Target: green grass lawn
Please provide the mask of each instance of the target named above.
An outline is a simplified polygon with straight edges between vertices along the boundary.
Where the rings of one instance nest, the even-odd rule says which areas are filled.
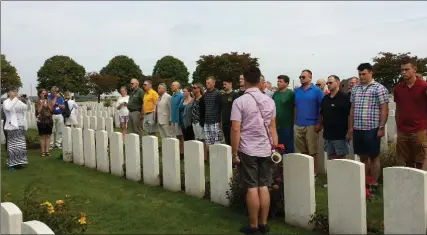
[[[186,195],[182,192],[175,193],[167,191],[159,187],[152,187],[114,176],[70,163],[66,163],[58,159],[60,152],[56,150],[52,151],[52,156],[43,158],[39,156],[39,150],[29,150],[29,164],[26,169],[10,172],[6,169],[4,151],[2,151],[1,193],[2,200],[6,194],[10,194],[9,198],[13,202],[21,199],[24,188],[34,181],[45,186],[41,193],[43,201],[47,200],[52,202],[64,198],[66,194],[79,198],[84,212],[91,223],[86,233],[106,234],[115,233],[137,234],[147,233],[164,234],[168,233],[229,234],[237,234],[241,225],[247,222],[247,217],[232,210],[212,203],[207,200],[198,199]],[[276,234],[306,234],[311,232],[298,228],[294,228],[284,224],[283,219],[271,222],[272,232]],[[29,130],[28,135],[35,136],[36,130]]]

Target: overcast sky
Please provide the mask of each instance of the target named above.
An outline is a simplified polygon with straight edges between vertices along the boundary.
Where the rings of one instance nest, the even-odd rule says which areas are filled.
[[[16,67],[24,85],[21,91],[30,94],[30,83],[33,88],[32,94],[35,95],[37,72],[47,58],[57,54],[69,55],[89,71],[99,71],[114,55],[123,54],[132,57],[146,75],[151,74],[156,61],[166,55],[172,55],[182,60],[188,68],[191,76],[196,66],[195,62],[202,54],[219,54],[232,51],[248,52],[259,59],[261,71],[269,81],[275,82],[277,75],[285,74],[296,80],[302,69],[311,69],[315,79],[324,78],[331,74],[335,74],[342,78],[358,75],[356,68],[360,62],[371,62],[379,51],[402,52],[411,52],[417,56],[427,57],[427,2],[369,2],[365,1],[357,2],[254,2],[111,2],[107,1],[93,2],[71,2],[1,2],[1,51],[12,64]]]

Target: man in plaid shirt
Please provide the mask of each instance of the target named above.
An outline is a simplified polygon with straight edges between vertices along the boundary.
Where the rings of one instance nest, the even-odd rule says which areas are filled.
[[[380,141],[384,134],[384,130],[388,116],[388,105],[389,101],[387,88],[372,79],[372,66],[368,63],[363,63],[358,66],[360,80],[360,84],[356,85],[352,90],[351,97],[351,105],[349,125],[347,137],[348,142],[352,137],[353,139],[354,153],[359,155],[361,160],[365,165],[366,176],[370,175],[372,178],[372,182],[368,187],[371,191],[375,192],[377,188],[377,183],[380,173],[380,161],[379,157],[380,153]]]

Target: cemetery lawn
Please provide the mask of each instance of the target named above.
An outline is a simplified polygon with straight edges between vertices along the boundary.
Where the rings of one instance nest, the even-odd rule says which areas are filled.
[[[3,146],[1,154],[1,191],[2,201],[6,194],[12,203],[21,200],[24,188],[34,182],[44,185],[45,190],[40,191],[41,200],[53,202],[64,198],[66,194],[77,197],[78,202],[82,204],[82,210],[87,214],[87,218],[90,223],[86,234],[110,234],[114,233],[139,234],[145,233],[158,234],[171,234],[175,233],[190,234],[238,234],[239,227],[247,222],[247,217],[232,210],[212,203],[208,201],[187,196],[182,192],[176,193],[167,191],[159,187],[152,187],[114,176],[71,163],[67,163],[58,159],[60,151],[54,150],[51,157],[40,157],[39,150],[29,150],[29,164],[26,169],[9,172],[5,165],[5,154]],[[270,222],[272,232],[278,234],[315,234],[306,230],[285,225],[283,220]],[[29,130],[27,134],[32,136],[36,135],[36,130]]]

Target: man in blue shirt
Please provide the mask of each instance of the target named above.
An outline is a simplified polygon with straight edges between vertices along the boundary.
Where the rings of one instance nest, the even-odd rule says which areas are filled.
[[[295,114],[296,118],[295,123],[295,152],[306,154],[312,156],[314,161],[314,173],[317,174],[318,170],[317,158],[319,133],[321,129],[321,126],[319,122],[320,118],[320,107],[324,94],[322,90],[312,84],[312,72],[309,70],[303,70],[299,78],[301,83],[301,87],[295,89]]]
[[[53,108],[53,132],[52,130],[53,135],[51,138],[50,143],[50,147],[52,148],[56,147],[60,149],[62,146],[62,130],[64,126],[64,118],[62,115],[62,113],[65,108],[64,101],[63,97],[59,94],[59,88],[55,86],[51,87],[51,92],[48,96],[49,101],[54,105]]]
[[[172,83],[171,88],[171,89],[173,93],[171,100],[171,130],[172,136],[176,136],[176,138],[178,138],[180,142],[180,151],[181,155],[183,154],[184,150],[184,145],[183,147],[184,142],[183,135],[179,122],[179,106],[181,102],[184,98],[183,94],[180,90],[180,83],[176,81]]]

